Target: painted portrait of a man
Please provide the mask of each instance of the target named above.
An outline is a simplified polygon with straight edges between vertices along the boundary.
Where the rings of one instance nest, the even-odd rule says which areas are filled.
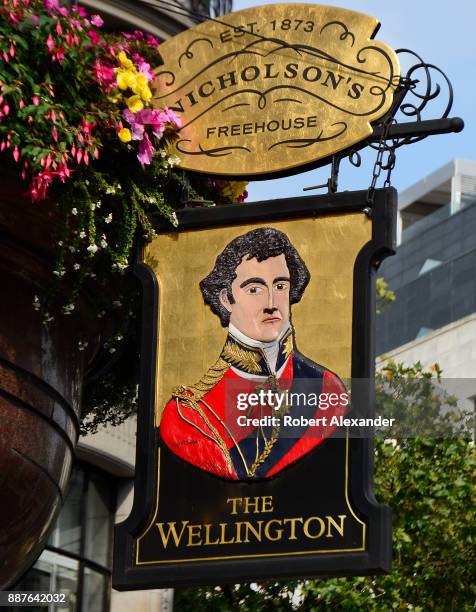
[[[324,408],[305,402],[295,405],[282,401],[278,416],[303,417],[290,433],[282,428],[282,418],[267,426],[249,424],[233,431],[230,427],[230,411],[237,410],[236,395],[263,389],[278,394],[304,391],[304,397],[311,389],[315,396],[344,398],[346,389],[336,374],[302,355],[297,349],[295,331],[292,324],[291,307],[303,298],[311,276],[305,263],[284,232],[272,228],[258,228],[234,238],[218,256],[212,270],[199,284],[205,303],[218,318],[228,333],[220,355],[197,383],[175,389],[164,410],[160,427],[161,438],[173,453],[188,463],[217,476],[232,480],[253,480],[273,477],[309,453],[331,435],[334,428],[329,425],[332,416],[344,415],[348,402],[339,400]],[[251,416],[276,415],[276,406],[259,406],[252,409]],[[327,424],[317,427],[305,426],[309,419],[327,416]]]

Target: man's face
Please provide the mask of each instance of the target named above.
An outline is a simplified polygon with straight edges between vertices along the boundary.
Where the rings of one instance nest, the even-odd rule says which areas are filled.
[[[230,303],[225,289],[220,292],[220,300],[222,304],[230,313],[230,321],[237,329],[250,338],[265,342],[271,342],[277,338],[289,320],[290,312],[290,276],[284,254],[258,262],[256,258],[247,260],[245,256],[236,269],[236,278],[231,285],[234,303]]]

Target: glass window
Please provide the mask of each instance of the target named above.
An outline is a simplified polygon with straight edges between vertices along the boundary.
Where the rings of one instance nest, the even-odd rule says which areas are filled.
[[[116,494],[116,482],[114,478],[96,469],[80,463],[74,467],[63,508],[49,536],[47,546],[35,564],[15,587],[16,590],[49,592],[53,593],[66,592],[70,598],[67,606],[28,608],[32,611],[67,612],[106,612],[109,608],[109,596],[110,588],[112,540]]]
[[[78,554],[80,553],[81,539],[81,525],[82,505],[85,475],[83,471],[79,469],[74,469],[72,473],[64,505],[48,540],[50,546]]]
[[[105,608],[105,602],[109,578],[104,575],[89,568],[85,568],[84,575],[82,599],[82,609],[91,612],[102,612]]]
[[[68,595],[68,605],[45,606],[30,608],[29,610],[44,610],[48,609],[49,612],[77,612],[77,596],[79,572],[79,561],[75,560],[63,555],[48,550],[44,550],[32,569],[25,575],[20,584],[15,585],[17,590],[32,591],[41,591],[53,593],[64,593]]]

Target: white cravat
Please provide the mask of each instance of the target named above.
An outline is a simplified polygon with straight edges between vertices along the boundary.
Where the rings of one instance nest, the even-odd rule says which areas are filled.
[[[239,341],[252,348],[257,348],[262,349],[266,357],[266,359],[272,371],[275,372],[279,351],[280,342],[285,333],[289,330],[290,326],[289,320],[278,337],[274,340],[270,342],[264,342],[250,338],[237,329],[231,322],[228,329],[230,334]],[[276,373],[277,377],[281,374],[284,367],[284,363],[279,372]],[[243,376],[243,372],[231,367],[238,373]],[[254,376],[250,375],[250,377],[256,378]]]

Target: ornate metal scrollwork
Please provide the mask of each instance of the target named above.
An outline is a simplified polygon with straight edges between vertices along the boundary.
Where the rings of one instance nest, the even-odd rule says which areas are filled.
[[[340,162],[346,158],[353,167],[360,167],[362,160],[360,151],[366,146],[378,151],[369,188],[369,202],[371,199],[378,179],[382,172],[386,173],[385,186],[389,186],[392,171],[396,162],[396,152],[400,147],[418,142],[431,135],[462,131],[464,124],[461,118],[448,118],[453,104],[453,88],[447,75],[436,65],[425,62],[420,55],[408,49],[397,49],[398,57],[407,56],[416,60],[407,70],[405,74],[399,77],[393,103],[388,113],[375,123],[372,135],[359,145],[334,156],[329,180],[325,185],[315,186],[318,188],[332,185],[332,192],[336,190]]]

